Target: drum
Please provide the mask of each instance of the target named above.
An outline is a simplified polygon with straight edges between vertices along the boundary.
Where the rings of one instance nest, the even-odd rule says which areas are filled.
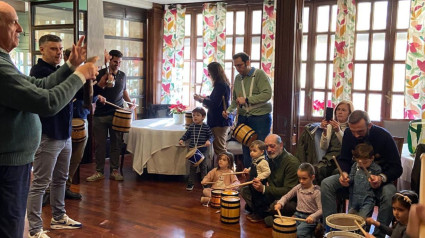
[[[76,143],[84,141],[86,138],[85,122],[83,119],[79,118],[76,118],[72,119],[72,132],[71,134],[72,142],[76,142]]]
[[[224,197],[229,196],[233,196],[237,197],[239,196],[239,192],[238,191],[230,190],[226,190],[222,192],[221,196]]]
[[[220,219],[222,223],[229,224],[234,224],[239,223],[240,211],[240,199],[239,197],[231,196],[221,197],[221,217]]]
[[[248,125],[241,123],[243,124],[238,125],[233,132],[233,137],[239,142],[245,145],[245,146],[249,146],[253,141],[257,139],[257,135],[255,131],[250,127]]]
[[[211,199],[211,207],[216,208],[220,208],[221,197],[223,190],[217,189],[211,191],[212,196]]]
[[[364,238],[364,236],[355,233],[343,231],[333,231],[328,233],[324,236],[327,238],[348,238]]]
[[[195,152],[191,157],[188,158],[189,162],[191,162],[194,167],[200,166],[199,165],[204,159],[205,158],[203,154],[202,154],[197,148]]]
[[[113,120],[112,123],[112,129],[117,131],[124,132],[129,132],[129,131],[131,127],[131,123],[132,115],[131,111],[117,109],[114,114]]]
[[[337,230],[344,231],[353,231],[358,230],[358,228],[354,221],[357,220],[357,222],[362,226],[366,225],[365,224],[365,220],[360,216],[354,214],[336,213],[338,214],[333,214],[327,217],[326,219],[326,223],[328,226]]]
[[[193,122],[192,115],[192,111],[186,111],[185,114],[185,128],[188,129],[191,123],[192,124]]]
[[[279,218],[275,218],[273,222],[272,237],[275,238],[297,238],[297,236],[296,221],[291,219],[283,219],[283,221]]]

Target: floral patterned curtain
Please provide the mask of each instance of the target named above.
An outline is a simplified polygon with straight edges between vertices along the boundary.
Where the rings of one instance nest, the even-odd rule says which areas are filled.
[[[226,24],[226,12],[227,12],[225,3],[219,2],[221,3],[204,3],[203,8],[203,73],[203,77],[202,81],[203,85],[201,94],[209,95],[212,89],[212,85],[208,77],[207,65],[212,62],[218,62],[224,67],[225,44],[226,42],[226,32],[225,28]]]
[[[185,8],[182,8],[180,4],[175,8],[171,8],[167,5],[165,6],[164,23],[163,50],[162,68],[161,99],[161,103],[164,104],[176,103],[178,101],[182,101],[183,91],[183,77],[184,59],[183,59],[185,24]]]
[[[262,35],[261,58],[261,68],[263,69],[273,82],[274,77],[275,59],[275,43],[276,21],[276,11],[274,1],[264,0],[263,6],[262,29]]]
[[[405,105],[405,113],[404,117],[410,119],[425,119],[425,67],[424,40],[425,34],[424,30],[425,24],[425,8],[423,0],[411,0],[410,23],[408,33],[408,42],[406,62]]]
[[[355,21],[356,11],[355,0],[338,0],[337,21],[335,36],[335,43],[333,73],[332,102],[335,104],[343,100],[351,100],[352,79],[353,71],[353,54],[355,30]]]

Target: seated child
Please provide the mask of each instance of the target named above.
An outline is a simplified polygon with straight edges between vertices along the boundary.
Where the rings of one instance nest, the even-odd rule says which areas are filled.
[[[250,168],[246,168],[242,171],[245,173],[249,173],[250,177],[250,181],[251,180],[255,178],[258,178],[264,183],[268,177],[269,177],[271,172],[267,160],[265,159],[264,152],[266,150],[266,146],[264,142],[260,140],[254,140],[249,147],[250,151],[250,155],[252,158],[252,164]]]
[[[381,172],[381,167],[374,162],[374,153],[373,148],[370,144],[362,143],[356,146],[352,153],[355,161],[356,161],[352,166],[351,171],[349,177],[349,213],[356,214],[365,218],[372,215],[375,202],[375,195],[374,190],[371,186],[369,180],[369,175],[379,175]],[[369,171],[366,174],[365,170]]]
[[[228,152],[223,152],[218,157],[218,167],[213,169],[205,176],[201,182],[201,184],[205,186],[214,182],[210,188],[203,188],[203,195],[201,198],[201,203],[208,203],[211,197],[211,191],[215,189],[225,189],[226,187],[241,184],[236,176],[237,175],[221,175],[224,173],[230,173],[234,172],[233,170],[234,158],[232,153]]]
[[[203,122],[206,116],[206,111],[201,107],[196,107],[192,112],[193,123],[189,127],[184,135],[180,139],[179,144],[183,145],[185,140],[190,140],[189,148],[195,148],[203,145],[210,146],[213,140],[213,136],[209,126]],[[187,184],[186,190],[190,191],[193,190],[197,167],[190,166],[190,172]],[[207,164],[204,159],[199,165],[201,174],[202,179],[207,173]],[[198,149],[201,153],[205,155],[207,148],[203,147]]]
[[[297,237],[300,238],[309,237],[313,237],[316,225],[322,215],[322,209],[320,189],[319,185],[314,185],[313,181],[315,178],[315,172],[314,168],[311,164],[307,163],[302,163],[299,167],[297,173],[299,180],[300,184],[299,184],[293,188],[278,201],[274,208],[276,210],[281,210],[285,205],[289,201],[296,196],[297,198],[297,205],[295,214],[295,217],[300,218],[306,219],[306,222],[297,221]]]
[[[392,238],[406,238],[410,237],[406,233],[406,229],[409,219],[409,212],[412,205],[418,203],[418,196],[415,192],[408,190],[404,190],[393,195],[392,200],[393,214],[396,221],[391,228],[385,225],[380,223],[379,221],[375,221],[372,217],[368,217],[366,220],[367,223],[381,229],[384,233]],[[373,235],[369,235],[366,237],[374,237]]]

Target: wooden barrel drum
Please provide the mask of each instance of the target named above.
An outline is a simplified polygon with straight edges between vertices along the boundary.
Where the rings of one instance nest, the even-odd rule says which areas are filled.
[[[76,143],[84,141],[86,138],[85,121],[82,119],[78,118],[74,118],[73,120],[72,118],[72,130],[71,134],[72,142],[74,142]]]
[[[273,222],[272,235],[273,238],[297,238],[297,236],[296,221],[291,219],[283,219],[283,221],[279,218],[275,218]]]
[[[233,132],[233,137],[239,142],[246,146],[250,146],[250,145],[253,141],[257,139],[257,135],[255,131],[250,127],[248,125],[241,123],[243,124],[238,125]]]
[[[112,123],[112,129],[117,131],[124,132],[129,132],[129,131],[131,127],[131,123],[132,115],[131,111],[117,109],[114,114],[113,120]]]
[[[229,224],[234,224],[239,223],[240,213],[240,199],[239,197],[231,196],[226,196],[221,198],[221,217],[220,219],[222,223]]]
[[[216,208],[220,208],[220,205],[221,195],[223,191],[224,190],[216,189],[214,190],[212,190],[211,195],[212,195],[211,200],[211,207]]]
[[[188,111],[186,112],[185,113],[185,128],[188,129],[191,123],[192,124],[193,122],[192,115],[192,111]]]

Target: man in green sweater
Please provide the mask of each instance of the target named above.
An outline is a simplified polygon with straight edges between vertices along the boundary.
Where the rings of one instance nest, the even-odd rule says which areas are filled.
[[[237,109],[238,117],[238,126],[242,123],[252,128],[257,134],[257,139],[263,141],[270,132],[272,120],[271,116],[272,106],[270,102],[272,94],[272,90],[269,77],[267,75],[262,69],[257,69],[250,66],[250,57],[246,53],[242,52],[236,54],[232,57],[234,66],[239,74],[236,76],[233,88],[232,101],[227,110],[222,113],[224,118],[228,118],[228,114]],[[248,146],[243,145],[243,163],[245,168],[251,167],[252,159],[250,155],[250,151]]]
[[[251,191],[248,186],[243,187],[241,191],[241,195],[246,202],[245,210],[251,213],[246,218],[252,222],[260,222],[267,216],[271,215],[273,208],[273,203],[291,190],[295,186],[298,184],[297,170],[300,164],[299,160],[284,149],[281,137],[275,134],[271,134],[264,139],[267,146],[268,161],[271,173],[267,180],[267,185],[263,184],[260,179],[256,178],[253,179],[253,187],[264,196],[262,196],[252,199]],[[283,209],[285,215],[291,216],[295,211],[296,203],[293,201],[287,203]]]
[[[5,2],[0,1],[0,49],[0,168],[0,238],[12,237],[14,238],[23,236],[26,205],[29,188],[32,162],[41,137],[41,125],[38,114],[45,116],[53,115],[60,111],[73,97],[86,80],[95,78],[97,74],[97,68],[92,62],[79,66],[85,59],[86,48],[82,47],[83,37],[74,46],[69,60],[53,74],[46,78],[38,79],[21,74],[13,63],[9,54],[19,43],[19,35],[23,30],[18,21],[18,17],[14,8]]]

